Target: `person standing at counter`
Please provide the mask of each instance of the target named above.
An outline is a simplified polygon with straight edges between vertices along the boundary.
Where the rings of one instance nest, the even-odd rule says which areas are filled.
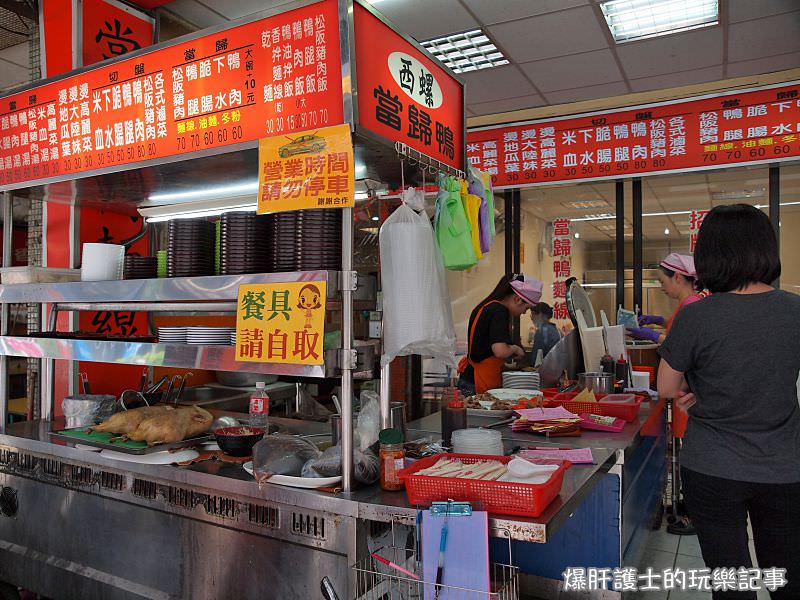
[[[777,240],[768,217],[755,207],[743,204],[716,207],[707,214],[700,229],[695,255],[698,274],[713,296],[682,308],[659,352],[662,358],[658,376],[659,395],[676,398],[676,407],[688,413],[688,425],[683,444],[681,475],[685,501],[695,526],[704,561],[709,569],[752,567],[748,544],[747,520],[751,522],[757,560],[761,568],[785,568],[787,585],[770,594],[772,599],[800,599],[800,438],[800,408],[796,389],[800,366],[800,296],[772,288],[781,271]],[[713,598],[756,599],[756,592],[714,591]]]
[[[642,315],[639,319],[639,328],[628,328],[628,333],[635,339],[651,341],[655,343],[662,343],[666,337],[666,334],[642,326],[647,325],[654,325],[665,326],[668,333],[677,314],[682,308],[707,296],[706,291],[697,291],[701,287],[698,283],[694,260],[692,256],[673,253],[665,258],[660,264],[657,272],[662,291],[669,297],[679,302],[678,306],[670,318],[666,320],[662,315]]]
[[[540,300],[543,287],[543,283],[537,279],[521,274],[507,274],[501,278],[494,290],[473,310],[469,320],[468,331],[468,352],[459,365],[459,388],[464,395],[480,394],[489,390],[502,387],[502,374],[505,362],[512,358],[523,358],[526,354],[521,347],[514,344],[511,338],[511,328],[512,318],[521,316]]]
[[[533,322],[536,327],[533,342],[532,359],[535,363],[539,351],[541,350],[543,359],[562,337],[555,324],[550,321],[553,315],[553,308],[546,303],[540,302],[531,309],[531,314]]]

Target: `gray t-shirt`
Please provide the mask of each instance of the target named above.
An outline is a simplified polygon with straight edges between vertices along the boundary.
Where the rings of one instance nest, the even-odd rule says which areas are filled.
[[[800,368],[800,296],[779,290],[757,294],[720,293],[686,306],[679,311],[659,353],[673,369],[684,373],[686,380],[696,399],[696,404],[691,408],[680,463],[691,470],[705,474],[740,481],[770,483],[800,483],[800,406],[798,402],[797,381]]]

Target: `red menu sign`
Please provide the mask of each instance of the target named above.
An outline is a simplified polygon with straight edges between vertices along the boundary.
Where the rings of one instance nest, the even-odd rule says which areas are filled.
[[[81,8],[82,28],[82,49],[83,65],[89,65],[146,47],[154,43],[155,20],[147,15],[114,0],[82,0]]]
[[[153,51],[0,99],[0,189],[51,177],[61,177],[255,140],[259,138],[343,123],[340,47],[337,0],[325,0],[291,11]]]
[[[611,178],[699,168],[716,168],[729,164],[744,164],[792,159],[800,155],[800,85],[791,84],[694,100],[669,102],[607,112],[470,130],[468,134],[467,151],[469,163],[491,174],[495,188],[539,185],[568,180]]]
[[[356,51],[356,70],[359,126],[392,141],[399,141],[414,149],[456,169],[464,170],[464,128],[463,85],[421,51],[389,27],[367,9],[356,3],[354,7],[354,20]]]

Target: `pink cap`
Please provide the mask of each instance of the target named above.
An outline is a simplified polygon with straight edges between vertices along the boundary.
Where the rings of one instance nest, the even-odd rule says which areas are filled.
[[[662,267],[689,277],[696,278],[697,276],[693,257],[688,255],[683,255],[676,253],[670,253],[660,264]]]
[[[522,274],[520,279],[515,280],[510,283],[513,290],[518,297],[528,304],[533,305],[537,304],[541,298],[543,287],[543,282],[535,278]]]

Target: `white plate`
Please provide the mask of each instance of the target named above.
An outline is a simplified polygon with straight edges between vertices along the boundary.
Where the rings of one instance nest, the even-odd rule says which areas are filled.
[[[511,416],[516,411],[512,410],[493,410],[485,409],[467,408],[467,415],[476,417],[493,418],[502,418]]]
[[[285,486],[309,489],[332,486],[340,482],[342,478],[341,476],[322,478],[308,478],[280,475],[274,475],[266,482]],[[253,464],[251,460],[242,465],[245,471],[254,477],[253,468]]]
[[[77,449],[92,452],[100,452],[101,448],[76,443],[74,446]]]
[[[544,396],[540,390],[508,388],[499,388],[497,389],[492,389],[487,392],[500,400],[512,402],[517,402],[520,398],[529,399],[533,397],[539,397]]]
[[[136,455],[119,452],[111,450],[102,450],[99,455],[121,461],[134,462],[144,464],[166,464],[177,463],[192,460],[198,457],[199,453],[195,450],[191,449],[185,449],[175,452],[165,451],[142,455]]]

